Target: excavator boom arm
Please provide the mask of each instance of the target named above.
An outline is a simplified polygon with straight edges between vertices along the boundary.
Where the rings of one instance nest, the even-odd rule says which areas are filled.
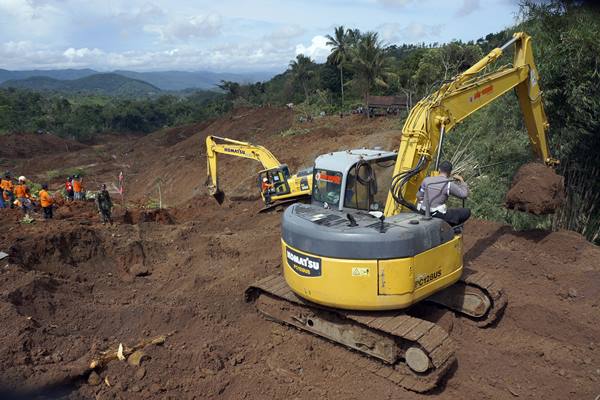
[[[550,156],[546,133],[548,125],[542,102],[539,84],[539,75],[534,63],[530,37],[524,33],[515,33],[513,39],[500,48],[496,48],[474,65],[431,95],[423,99],[411,110],[402,130],[402,137],[392,183],[385,210],[387,216],[394,215],[406,208],[414,208],[416,194],[432,160],[439,157],[443,135],[474,112],[489,104],[502,95],[514,88],[518,97],[532,147],[539,158],[550,166],[559,163]],[[513,65],[491,73],[480,75],[481,71],[500,57],[504,49],[514,43],[516,47]]]

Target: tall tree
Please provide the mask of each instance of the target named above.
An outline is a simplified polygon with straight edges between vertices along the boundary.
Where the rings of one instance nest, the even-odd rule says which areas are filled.
[[[368,32],[362,35],[357,44],[352,51],[352,67],[355,72],[354,81],[359,87],[364,97],[367,110],[369,112],[369,95],[373,87],[388,87],[386,80],[391,79],[394,75],[391,71],[391,59],[387,54],[376,32]]]
[[[344,73],[343,75],[344,64],[348,61],[351,43],[350,30],[346,31],[343,25],[336,27],[334,32],[334,36],[329,35],[325,36],[328,40],[326,44],[332,48],[328,60],[332,64],[337,65],[340,71],[341,104],[343,108],[344,102]]]
[[[304,91],[305,95],[305,101],[308,101],[309,94],[308,91],[308,85],[314,74],[315,63],[308,57],[302,54],[298,54],[295,60],[292,60],[289,65],[291,70],[294,81],[298,82],[302,87]]]

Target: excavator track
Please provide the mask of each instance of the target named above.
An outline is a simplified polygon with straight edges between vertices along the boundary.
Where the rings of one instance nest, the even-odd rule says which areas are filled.
[[[507,296],[501,287],[486,273],[464,268],[460,281],[451,286],[429,297],[425,301],[436,303],[448,308],[465,316],[475,323],[477,327],[484,328],[494,324],[502,315],[507,305]]]
[[[361,368],[390,381],[406,389],[417,392],[425,392],[435,388],[440,380],[448,371],[455,361],[456,345],[445,330],[434,323],[410,316],[401,311],[385,312],[360,312],[332,309],[309,302],[296,295],[289,287],[282,275],[270,275],[246,289],[246,301],[255,303],[258,309],[266,318],[301,329],[351,348],[369,357],[361,357],[357,365]]]

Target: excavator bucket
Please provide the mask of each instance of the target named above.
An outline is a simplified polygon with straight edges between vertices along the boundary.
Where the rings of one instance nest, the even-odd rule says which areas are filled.
[[[223,191],[222,191],[216,186],[212,184],[207,180],[206,186],[210,195],[214,197],[216,201],[220,204],[222,204],[225,198],[225,195]]]
[[[219,190],[218,190],[213,193],[212,194],[212,195],[219,204],[222,204],[225,198],[225,195],[223,191]]]

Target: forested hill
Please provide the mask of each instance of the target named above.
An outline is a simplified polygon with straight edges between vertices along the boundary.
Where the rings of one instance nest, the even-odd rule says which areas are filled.
[[[241,83],[263,81],[270,79],[275,74],[267,71],[260,72],[238,73],[234,73],[203,71],[161,71],[139,72],[124,70],[111,71],[111,72],[127,77],[140,80],[151,84],[164,91],[179,91],[187,89],[193,89],[214,90],[221,80],[223,80]],[[0,69],[0,83],[12,80],[21,80],[36,77],[42,77],[63,80],[73,80],[103,73],[90,69],[37,70],[9,71],[11,70]],[[42,79],[40,83],[45,82]]]
[[[26,79],[16,80],[11,80],[1,83],[0,87],[7,88],[15,88],[26,89],[36,91],[46,91],[70,94],[90,94],[110,96],[129,97],[145,97],[154,96],[160,94],[161,90],[157,87],[141,80],[129,78],[115,73],[109,73],[107,74],[95,74],[82,78],[71,80],[62,80],[45,77],[31,77]]]

